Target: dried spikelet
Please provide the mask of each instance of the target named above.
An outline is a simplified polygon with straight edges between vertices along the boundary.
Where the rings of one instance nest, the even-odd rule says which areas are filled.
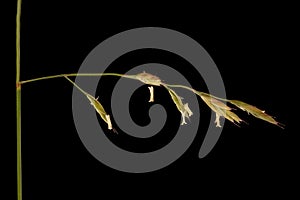
[[[278,126],[282,128],[283,128],[284,125],[278,122],[271,116],[265,113],[265,111],[261,110],[254,106],[243,102],[242,101],[234,100],[230,100],[229,102],[242,110],[247,112],[247,113],[252,115],[257,118],[261,119],[270,123]]]
[[[222,102],[214,98],[210,98],[211,103],[215,106],[220,108],[224,110],[230,110],[233,108],[231,108]]]
[[[164,86],[168,91],[172,99],[180,113],[181,113],[182,119],[181,125],[187,124],[185,120],[185,118],[189,119],[189,117],[193,115],[193,113],[190,109],[188,105],[188,103],[183,104],[183,103],[181,99],[183,99],[175,93],[175,91],[166,86]]]
[[[161,79],[158,77],[154,75],[147,73],[145,71],[142,73],[140,73],[136,75],[136,79],[137,79],[142,82],[146,84],[157,86],[160,86],[161,84]]]
[[[98,98],[94,98],[94,97],[88,94],[86,95],[89,100],[91,104],[95,109],[100,116],[108,125],[108,129],[110,130],[112,129],[112,125],[111,122],[110,117],[105,111],[103,107],[99,101],[98,102]]]
[[[216,113],[216,117],[215,124],[216,122],[216,127],[221,127],[220,122],[220,117],[222,116],[229,120],[230,121],[235,124],[238,123],[242,122],[243,120],[240,119],[236,114],[229,110],[231,110],[232,109],[222,102],[214,98],[210,95],[202,92],[201,93],[195,92],[196,94],[200,96],[205,103]]]
[[[237,122],[238,123],[243,122],[243,120],[239,118],[236,114],[228,110],[225,110],[225,116],[224,117],[233,123]]]

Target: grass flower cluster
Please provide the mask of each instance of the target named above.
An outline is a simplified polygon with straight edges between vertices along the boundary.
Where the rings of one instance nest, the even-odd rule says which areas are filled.
[[[276,121],[273,116],[268,115],[265,111],[261,110],[254,106],[237,100],[229,100],[220,98],[207,93],[205,93],[183,85],[173,85],[162,82],[160,78],[157,76],[144,72],[134,75],[128,75],[113,73],[100,73],[62,74],[43,77],[22,81],[20,79],[20,34],[21,4],[21,0],[18,0],[17,4],[16,27],[16,106],[17,152],[17,186],[18,200],[22,200],[22,164],[21,141],[21,86],[27,83],[49,79],[58,78],[64,78],[74,85],[82,94],[86,96],[89,102],[100,116],[103,121],[107,124],[107,128],[116,132],[112,124],[110,116],[105,110],[99,99],[88,93],[70,79],[69,77],[80,76],[85,76],[89,77],[94,76],[117,76],[140,81],[145,84],[149,85],[149,89],[150,95],[149,102],[154,102],[154,86],[159,86],[163,87],[167,90],[177,109],[181,115],[182,119],[181,125],[187,124],[186,119],[189,119],[193,114],[192,110],[189,107],[187,102],[183,102],[181,97],[174,91],[174,88],[183,88],[188,90],[199,96],[214,113],[216,116],[215,122],[217,127],[221,127],[220,122],[220,117],[222,117],[237,125],[244,121],[233,112],[234,109],[225,104],[228,103],[242,110],[247,112],[257,118],[278,126],[282,128],[284,126]]]

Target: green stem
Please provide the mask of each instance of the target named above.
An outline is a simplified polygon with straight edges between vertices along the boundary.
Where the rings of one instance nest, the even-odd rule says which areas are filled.
[[[18,87],[16,91],[16,101],[17,119],[17,188],[18,200],[21,200],[22,198],[22,163],[21,144],[21,87]]]
[[[115,73],[77,73],[79,74],[73,73],[69,73],[71,74],[63,74],[48,76],[36,78],[23,81],[20,82],[20,84],[24,84],[26,83],[33,82],[41,80],[45,80],[50,79],[63,77],[80,76],[89,76],[87,77],[96,76],[116,76],[126,78],[138,80],[137,79],[135,75],[127,75]]]
[[[21,144],[21,86],[19,82],[20,80],[20,29],[21,9],[21,0],[18,0],[17,5],[16,26],[16,113],[17,133],[17,194],[18,200],[22,200],[22,163]]]
[[[16,23],[16,79],[17,83],[19,82],[20,78],[20,26],[21,10],[21,0],[18,0],[17,4],[17,8]]]

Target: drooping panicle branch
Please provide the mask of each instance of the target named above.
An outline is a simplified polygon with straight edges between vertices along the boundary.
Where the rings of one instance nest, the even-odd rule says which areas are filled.
[[[275,120],[273,117],[267,114],[263,111],[249,104],[240,101],[221,98],[204,92],[198,91],[190,87],[183,85],[173,85],[162,82],[158,76],[148,73],[144,72],[134,75],[130,75],[114,73],[79,73],[55,75],[52,76],[42,77],[19,82],[23,84],[36,81],[56,78],[63,77],[67,79],[84,94],[85,94],[101,117],[111,128],[110,120],[105,111],[103,107],[98,100],[84,91],[77,85],[68,78],[72,76],[85,76],[89,77],[94,76],[116,76],[140,81],[145,84],[149,85],[150,96],[149,103],[154,101],[154,86],[162,86],[167,89],[171,97],[182,117],[182,121],[181,125],[187,124],[185,118],[189,119],[193,114],[192,110],[189,108],[188,103],[183,103],[181,98],[172,88],[181,88],[186,89],[192,92],[200,97],[212,111],[216,113],[216,118],[215,122],[217,127],[221,127],[220,121],[220,117],[223,117],[233,123],[237,125],[244,121],[237,115],[232,111],[233,109],[224,103],[230,103],[254,116],[255,117],[263,120],[283,128],[283,125]]]

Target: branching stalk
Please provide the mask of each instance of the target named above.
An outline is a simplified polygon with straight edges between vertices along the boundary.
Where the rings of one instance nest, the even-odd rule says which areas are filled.
[[[126,78],[133,79],[137,80],[137,78],[135,78],[135,75],[127,75],[115,73],[77,73],[79,74],[73,73],[69,73],[71,74],[64,74],[54,75],[42,77],[31,79],[19,82],[21,83],[19,84],[23,84],[37,81],[51,79],[56,78],[78,76],[83,76],[90,77],[97,76],[95,77],[102,76],[116,76]]]
[[[71,83],[85,94],[86,94],[80,87],[70,80],[68,77],[75,76],[85,76],[89,77],[94,76],[115,76],[127,78],[137,80],[143,82],[144,84],[151,85],[150,96],[149,103],[154,101],[153,93],[154,95],[154,88],[151,86],[161,86],[165,87],[168,91],[178,110],[181,114],[183,119],[182,124],[186,124],[185,118],[189,118],[192,114],[192,112],[188,106],[188,103],[183,104],[180,97],[170,88],[181,88],[186,89],[194,93],[200,97],[216,114],[216,123],[217,127],[220,127],[220,122],[219,120],[221,116],[227,119],[236,125],[244,121],[231,111],[232,109],[222,102],[227,102],[234,105],[239,108],[250,113],[255,117],[263,120],[278,126],[282,128],[284,126],[278,122],[271,116],[265,113],[265,111],[259,109],[249,104],[240,101],[234,100],[230,100],[218,97],[204,92],[198,91],[190,87],[183,85],[175,85],[163,83],[160,78],[154,75],[145,72],[134,75],[129,75],[114,73],[78,73],[55,75],[37,78],[24,81],[20,82],[20,84],[23,84],[36,81],[56,78],[63,77],[67,78]],[[91,95],[87,95],[90,100],[92,104],[97,109],[92,101],[97,101],[97,99],[91,100]],[[108,123],[107,117],[105,117],[102,112],[101,116],[104,121]],[[104,109],[102,105],[100,110]],[[97,104],[101,104],[98,101]]]

